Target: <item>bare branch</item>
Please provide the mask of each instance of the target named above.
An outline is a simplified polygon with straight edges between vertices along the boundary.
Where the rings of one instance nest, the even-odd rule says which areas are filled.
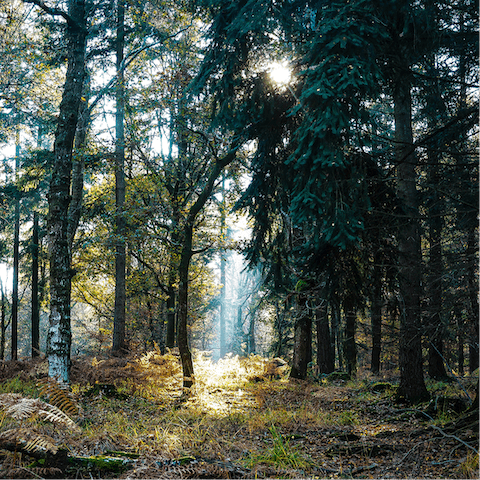
[[[54,7],[50,7],[43,2],[43,0],[22,0],[26,3],[30,3],[38,6],[44,11],[48,14],[54,16],[59,16],[65,19],[69,25],[78,28],[79,26],[66,12],[58,8]]]

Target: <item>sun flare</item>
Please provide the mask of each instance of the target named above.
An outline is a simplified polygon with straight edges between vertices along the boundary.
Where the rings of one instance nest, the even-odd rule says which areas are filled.
[[[286,85],[290,82],[291,78],[291,70],[289,66],[286,62],[272,62],[269,67],[269,74],[273,82],[279,85]]]

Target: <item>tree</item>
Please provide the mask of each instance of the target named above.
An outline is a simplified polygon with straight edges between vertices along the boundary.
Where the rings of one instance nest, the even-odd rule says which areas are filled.
[[[16,188],[14,208],[14,229],[13,252],[13,276],[12,299],[12,305],[11,336],[11,360],[17,360],[18,356],[18,315],[19,293],[19,259],[20,255],[19,251],[20,243],[20,191]],[[15,175],[17,178],[19,169],[20,144],[19,133],[17,132],[16,144],[15,167]]]
[[[38,214],[35,210],[33,221],[33,231],[31,248],[32,258],[32,284],[31,288],[32,292],[31,303],[31,336],[32,338],[31,353],[32,358],[39,356],[40,350],[40,322],[39,299],[39,284],[38,280],[39,262],[39,231]]]
[[[189,267],[192,256],[194,254],[193,243],[194,224],[197,216],[210,198],[217,181],[222,174],[224,169],[235,160],[238,147],[235,140],[227,153],[220,158],[214,158],[205,178],[205,183],[196,200],[188,210],[184,220],[182,244],[179,266],[178,321],[177,344],[179,349],[183,370],[183,384],[184,388],[190,388],[194,383],[194,375],[192,358],[188,343],[187,325],[188,317],[188,305]]]
[[[125,151],[124,119],[125,113],[125,81],[123,69],[125,33],[125,9],[123,0],[117,0],[116,65],[117,73],[116,96],[116,115],[115,119],[116,125],[115,164],[115,186],[116,204],[115,227],[115,299],[114,322],[113,340],[112,351],[119,353],[125,348],[125,281],[126,257],[124,207],[125,201],[125,175],[124,171]]]
[[[71,254],[67,237],[72,165],[72,155],[85,75],[85,61],[87,30],[84,0],[68,0],[68,12],[46,6],[43,2],[31,1],[37,4],[49,14],[63,17],[67,21],[65,39],[68,50],[67,69],[55,136],[54,149],[54,165],[48,197],[49,203],[48,223],[50,274],[50,305],[49,328],[47,340],[47,355],[49,363],[49,376],[63,383],[70,383],[70,360],[71,338],[70,313],[71,283],[73,272],[71,266]]]

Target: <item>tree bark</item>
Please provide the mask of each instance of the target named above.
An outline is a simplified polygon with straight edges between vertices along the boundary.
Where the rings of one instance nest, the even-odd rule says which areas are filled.
[[[221,285],[220,298],[220,310],[219,323],[220,337],[219,341],[220,351],[220,358],[223,358],[226,354],[226,306],[225,302],[226,292],[225,286],[226,288],[226,266],[225,251],[221,248],[220,255],[220,281]]]
[[[428,278],[428,318],[427,323],[429,343],[428,354],[428,373],[431,378],[436,379],[447,378],[447,373],[444,365],[443,352],[443,341],[444,329],[442,319],[442,303],[443,293],[442,276],[443,272],[442,261],[441,235],[443,227],[443,220],[439,203],[438,195],[434,194],[429,210],[429,260],[428,265],[429,269]],[[434,189],[440,180],[438,173],[438,168],[434,163],[429,174],[431,187]]]
[[[0,359],[3,360],[5,359],[6,327],[7,329],[6,320],[6,301],[3,283],[2,283],[0,278],[1,299],[0,328]]]
[[[355,340],[356,324],[356,309],[350,298],[346,298],[343,302],[343,306],[345,318],[345,324],[343,346],[343,355],[347,374],[352,378],[356,377],[357,365],[357,348]]]
[[[453,318],[455,319],[456,325],[457,335],[456,333],[457,341],[458,370],[459,375],[462,376],[464,375],[464,367],[465,363],[464,352],[465,334],[464,329],[464,323],[461,310],[458,304],[453,305]]]
[[[371,370],[373,374],[378,374],[380,371],[381,363],[380,359],[381,355],[382,329],[382,294],[381,281],[380,268],[377,266],[380,260],[377,255],[375,257],[373,271],[372,299],[371,314],[372,341],[371,364]]]
[[[125,349],[125,325],[126,319],[125,315],[126,293],[126,259],[125,226],[124,208],[125,200],[125,176],[124,172],[125,152],[125,136],[124,131],[125,109],[125,94],[123,65],[125,36],[125,9],[123,0],[117,0],[117,26],[116,49],[116,64],[118,80],[116,86],[116,135],[115,158],[115,185],[116,205],[115,228],[115,294],[114,323],[112,351],[118,353]]]
[[[14,227],[13,274],[12,298],[11,321],[11,360],[17,360],[18,356],[18,310],[19,296],[18,292],[19,282],[19,248],[20,240],[19,242],[20,219],[20,202],[17,192],[16,196],[14,210]]]
[[[312,323],[311,310],[308,306],[307,297],[301,294],[298,294],[297,305],[297,316],[295,324],[294,337],[294,347],[291,372],[289,377],[300,379],[306,379],[308,365],[312,360]]]
[[[39,356],[40,351],[39,336],[40,319],[39,316],[39,300],[38,275],[39,267],[38,263],[39,251],[39,230],[38,213],[34,212],[32,243],[32,283],[31,306],[31,354],[32,358]]]
[[[207,178],[205,185],[194,204],[190,207],[186,216],[183,228],[183,243],[180,256],[179,271],[178,310],[177,335],[177,344],[179,349],[183,370],[183,384],[184,388],[190,388],[194,383],[194,376],[192,356],[188,344],[188,332],[187,328],[188,316],[188,303],[189,267],[193,251],[193,233],[195,220],[197,216],[203,208],[210,197],[217,181],[224,168],[234,160],[236,156],[237,147],[235,144],[228,153],[222,158],[215,161]]]
[[[172,273],[167,289],[168,293],[167,294],[168,296],[166,301],[167,317],[166,338],[165,342],[166,346],[171,348],[175,346],[175,328],[176,324],[175,305],[175,295],[176,293],[175,288],[173,285],[173,275]]]
[[[339,305],[337,299],[335,299],[330,301],[330,306],[332,321],[332,346],[334,354],[334,360],[335,358],[335,349],[337,353],[338,363],[338,368],[343,371],[343,357],[341,345],[342,341],[341,342],[340,314],[340,310]]]
[[[334,371],[334,353],[332,347],[329,323],[327,312],[326,302],[316,308],[316,323],[317,345],[317,365],[320,373],[330,373]]]
[[[253,311],[250,316],[250,321],[249,325],[248,336],[247,349],[249,354],[255,354],[256,352],[255,330],[255,314]]]
[[[413,147],[412,119],[411,110],[410,74],[408,66],[403,63],[403,68],[398,69],[393,91],[395,126],[395,140],[396,144],[395,155],[397,165],[396,176],[397,196],[401,203],[405,220],[398,230],[399,267],[398,272],[401,311],[400,320],[400,337],[399,354],[400,382],[398,392],[398,396],[409,402],[415,402],[429,398],[424,381],[422,361],[422,356],[420,310],[422,257],[421,259],[418,201],[418,195],[416,185],[416,157]]]
[[[47,355],[49,362],[49,376],[63,383],[70,383],[71,319],[71,280],[74,273],[71,268],[71,254],[68,241],[68,212],[70,201],[70,188],[72,168],[72,154],[85,73],[85,57],[87,29],[85,23],[85,7],[84,0],[68,0],[68,14],[72,21],[68,22],[66,33],[68,49],[68,64],[55,138],[54,149],[54,164],[48,197],[49,209],[47,226],[49,242],[50,282],[50,305],[49,328],[47,339]]]
[[[75,235],[80,221],[83,199],[85,152],[88,128],[90,121],[90,110],[88,106],[88,102],[90,95],[90,81],[87,75],[85,83],[84,96],[79,108],[79,116],[75,136],[75,151],[72,160],[72,176],[71,199],[69,206],[68,221],[68,228],[67,237],[70,249],[72,249]]]
[[[183,388],[190,388],[194,383],[194,373],[192,357],[188,343],[188,307],[189,267],[192,255],[193,233],[193,221],[185,225],[183,244],[179,267],[178,313],[177,343],[181,359],[183,371]]]
[[[222,201],[220,205],[220,237],[221,241],[220,256],[220,281],[221,285],[220,298],[220,316],[219,320],[220,340],[219,339],[220,346],[220,358],[223,358],[227,354],[226,337],[226,259],[226,252],[224,247],[226,236],[226,221],[225,188],[225,179],[222,177]]]
[[[20,240],[19,236],[20,230],[20,192],[16,187],[15,194],[14,217],[14,231],[13,254],[13,274],[12,297],[11,322],[11,360],[17,360],[18,356],[18,327],[19,281],[19,252]],[[15,180],[18,180],[20,145],[19,133],[17,132],[16,144],[15,167]]]
[[[442,234],[444,226],[444,202],[442,194],[437,189],[441,181],[439,153],[442,147],[433,139],[429,144],[427,150],[428,165],[427,176],[429,193],[426,204],[428,211],[428,231],[429,255],[427,281],[427,329],[429,343],[428,348],[428,373],[431,378],[438,379],[447,378],[447,373],[444,365],[443,344],[443,338],[445,331],[443,320],[443,271]],[[443,101],[440,89],[436,82],[431,85],[426,97],[428,116],[427,120],[430,131],[434,131],[439,127],[438,118],[446,113],[446,107]],[[439,76],[436,67],[436,59],[434,55],[427,56],[428,68],[432,76]]]

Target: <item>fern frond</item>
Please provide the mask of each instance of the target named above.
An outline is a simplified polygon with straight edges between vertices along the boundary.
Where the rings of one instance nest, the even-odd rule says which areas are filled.
[[[34,468],[17,467],[15,468],[11,468],[7,470],[0,470],[0,479],[17,480],[51,480],[64,478],[62,470],[52,467],[48,468],[32,467]]]
[[[68,415],[77,415],[79,411],[77,403],[71,396],[70,392],[66,390],[63,386],[59,384],[54,380],[49,378],[45,378],[36,383],[40,391],[40,395],[45,397],[51,405],[54,405]]]
[[[20,451],[35,456],[43,456],[47,453],[55,455],[58,450],[53,439],[45,435],[38,433],[33,430],[25,428],[18,429],[11,429],[0,433],[0,447],[9,450]]]
[[[54,454],[56,454],[58,450],[56,446],[51,443],[49,439],[43,436],[38,436],[24,443],[24,451],[32,453],[39,453],[48,452]]]
[[[30,418],[36,414],[41,407],[44,402],[42,402],[36,399],[24,398],[20,398],[17,403],[9,406],[5,409],[5,414],[10,417],[16,419]]]
[[[0,409],[5,409],[12,405],[14,405],[19,402],[22,398],[24,398],[21,394],[13,393],[3,393],[5,394],[0,394]]]
[[[0,409],[3,408],[6,415],[12,418],[21,420],[22,419],[33,418],[37,416],[50,422],[57,425],[70,427],[75,430],[79,430],[79,428],[69,416],[57,407],[38,399],[23,398],[21,395],[11,396],[13,394],[0,394]]]
[[[78,431],[79,428],[71,418],[56,406],[48,404],[44,404],[46,408],[38,410],[37,414],[42,418],[54,424],[59,425],[64,425],[74,429]]]

